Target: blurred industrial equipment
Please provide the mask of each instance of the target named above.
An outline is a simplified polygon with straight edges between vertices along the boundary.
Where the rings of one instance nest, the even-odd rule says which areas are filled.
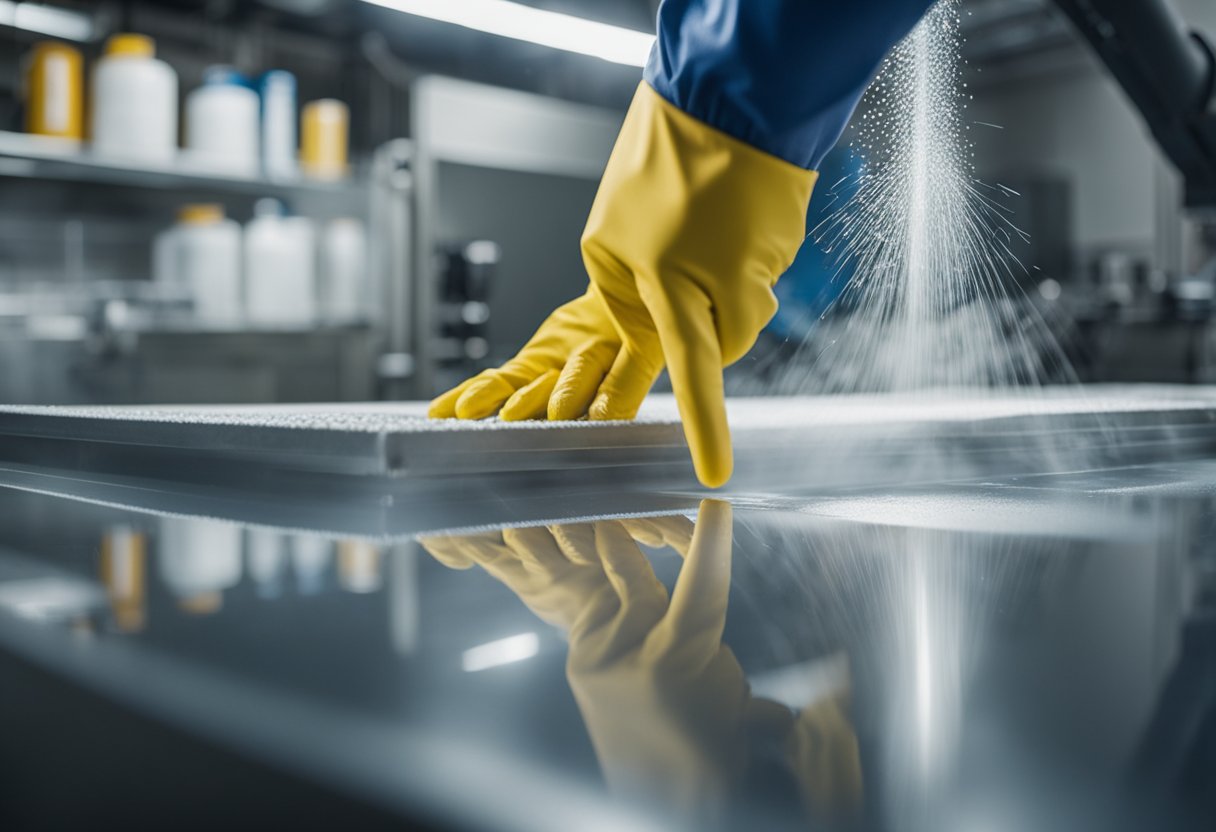
[[[88,4],[59,0],[53,4],[0,3],[0,179],[15,186],[0,189],[0,402],[243,402],[428,397],[472,372],[510,358],[552,308],[580,293],[586,281],[577,242],[638,70],[407,17],[371,4],[326,0],[183,4],[156,2]],[[1018,264],[1009,291],[1062,338],[1082,380],[1216,381],[1216,337],[1211,321],[1216,282],[1216,224],[1202,209],[1212,201],[1213,104],[1201,95],[1212,59],[1187,28],[1216,32],[1216,10],[1205,0],[1173,0],[1185,26],[1158,1],[1125,13],[1100,2],[964,0],[963,43],[977,173],[1025,236],[1006,241]],[[188,206],[215,205],[224,219],[193,210],[184,240],[241,230],[240,314],[225,322],[201,313],[216,282],[154,279],[176,233],[175,218]],[[786,297],[768,343],[811,339],[820,313]],[[619,0],[610,16],[641,30],[655,10],[649,0]],[[97,98],[138,105],[129,117],[109,118]],[[102,152],[92,146],[111,129],[123,135],[108,144],[129,152]],[[175,90],[181,104],[148,106]],[[123,93],[150,84],[144,97]]]
[[[994,231],[993,250],[1009,264],[1005,285],[994,289],[1009,304],[1010,320],[1042,319],[1071,360],[1075,371],[1045,380],[1211,382],[1216,379],[1216,341],[1211,323],[1216,274],[1216,205],[1211,194],[1216,175],[1216,65],[1210,45],[1216,29],[1216,5],[1200,0],[1161,0],[1132,4],[1103,0],[964,0],[962,17],[967,143],[973,149],[979,190],[1023,235]],[[783,307],[754,361],[743,362],[735,374],[760,377],[734,387],[739,392],[765,391],[791,362],[812,365],[841,332],[838,318],[851,313],[842,303],[829,308],[825,321],[811,294],[800,304],[798,284],[778,285]],[[811,212],[838,210],[843,199],[831,193],[838,171],[822,176]],[[834,280],[850,271],[829,255],[825,271]],[[794,269],[815,259],[805,246]]]
[[[51,403],[130,402],[244,402],[426,397],[452,378],[511,355],[550,309],[582,290],[578,237],[621,116],[612,110],[413,72],[391,55],[353,54],[350,39],[290,27],[294,14],[307,25],[329,5],[279,4],[276,17],[222,15],[195,32],[191,13],[157,4],[89,9],[67,3],[57,39],[0,17],[0,33],[15,60],[0,85],[16,106],[0,108],[0,176],[20,186],[0,190],[0,401]],[[166,79],[174,73],[181,80],[182,148],[177,150],[177,102],[169,102]],[[89,140],[101,137],[99,118],[114,135],[104,152]],[[95,135],[83,134],[81,123],[91,111]],[[89,67],[100,61],[102,71],[88,88]],[[29,80],[16,77],[22,60]]]
[[[8,65],[0,76],[0,99],[14,102],[0,111],[0,175],[12,184],[0,190],[0,400],[55,403],[181,401],[275,401],[365,399],[375,395],[375,357],[383,345],[383,302],[370,296],[374,289],[408,280],[403,264],[379,254],[388,229],[380,217],[393,202],[409,199],[408,188],[376,188],[371,166],[359,163],[347,170],[346,121],[327,119],[307,135],[314,170],[295,170],[296,80],[309,99],[351,94],[361,77],[343,66],[343,45],[266,26],[224,22],[192,31],[190,12],[151,7],[82,7],[67,2],[63,8],[12,3],[12,17],[0,17]],[[343,115],[346,105],[330,101],[312,110]],[[200,50],[211,37],[226,30],[234,39]],[[178,113],[179,84],[188,92]],[[253,211],[270,197],[273,210]],[[271,69],[255,81],[247,72]],[[185,121],[179,149],[178,121]],[[408,226],[393,232],[408,239]]]
[[[459,245],[448,246],[443,252],[442,283],[439,299],[441,344],[438,350],[440,362],[459,364],[463,370],[487,357],[489,349],[487,334],[490,317],[489,303],[495,270],[501,257],[500,247],[492,241],[481,240]]]

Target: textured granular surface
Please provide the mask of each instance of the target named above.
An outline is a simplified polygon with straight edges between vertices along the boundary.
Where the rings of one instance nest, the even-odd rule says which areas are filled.
[[[983,392],[940,391],[911,395],[898,394],[851,396],[734,399],[728,403],[732,424],[739,428],[761,430],[768,427],[851,425],[891,422],[964,422],[1024,416],[1056,416],[1205,410],[1216,407],[1216,388],[1131,385]],[[220,425],[367,433],[396,433],[588,429],[608,425],[619,427],[622,423],[526,421],[505,423],[495,418],[477,421],[427,419],[425,402],[312,404],[240,406],[115,406],[93,407],[37,406],[0,406],[0,419],[6,414],[199,425]],[[673,424],[680,421],[673,397],[655,394],[647,401],[634,424],[649,425]]]

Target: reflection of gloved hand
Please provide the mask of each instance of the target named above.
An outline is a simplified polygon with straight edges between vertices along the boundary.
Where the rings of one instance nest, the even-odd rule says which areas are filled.
[[[421,543],[435,558],[451,568],[465,569],[477,564],[508,587],[541,619],[568,632],[596,596],[608,588],[603,568],[594,551],[575,541],[593,536],[592,526],[569,525],[552,528],[504,529],[501,533],[497,532],[456,537],[435,537],[422,539]]]
[[[851,804],[860,782],[855,738],[837,700],[816,705],[796,716],[776,703],[750,697],[746,679],[732,652],[721,643],[729,590],[732,532],[730,505],[704,500],[696,527],[683,517],[642,518],[423,540],[423,546],[448,567],[462,569],[478,564],[513,590],[537,615],[569,633],[568,677],[609,783],[616,790],[685,811],[712,812],[746,764],[748,735],[768,724],[767,734],[776,737],[787,765],[796,773],[810,809],[817,814]],[[636,543],[654,547],[670,546],[686,559],[671,599]]]
[[[743,723],[749,691],[742,671],[732,652],[721,644],[729,590],[732,530],[730,505],[715,501],[704,501],[690,542],[675,547],[685,555],[685,562],[671,598],[629,533],[649,544],[655,540],[643,530],[614,523],[596,524],[595,544],[612,591],[596,597],[600,608],[588,611],[571,632],[568,677],[606,776],[614,790],[688,811],[711,811],[727,792],[743,762]]]
[[[547,416],[554,420],[575,419],[586,413],[600,381],[614,360],[620,347],[620,340],[601,302],[590,289],[585,295],[556,309],[516,356],[500,368],[486,371],[468,380],[434,400],[428,411],[432,418],[480,419],[498,412],[503,420],[521,420]]]
[[[446,566],[461,569],[479,565],[507,585],[540,617],[570,634],[568,676],[611,785],[631,793],[645,789],[651,796],[692,809],[708,796],[721,796],[741,758],[736,749],[748,687],[734,655],[720,643],[730,582],[731,512],[728,504],[705,500],[697,526],[682,516],[625,520],[422,539],[423,546]],[[671,601],[635,540],[652,547],[670,546],[686,558]]]
[[[583,613],[598,613],[605,605],[616,608],[617,599],[605,570],[606,561],[597,549],[597,530],[606,523],[514,529],[462,536],[423,538],[420,542],[431,555],[450,568],[463,570],[478,565],[507,586],[540,618],[568,633]],[[611,525],[624,529],[637,540],[652,547],[671,546],[682,554],[687,551],[692,535],[692,524],[682,516],[622,520]]]
[[[560,342],[538,372],[510,370],[508,378],[485,385],[484,394],[470,395],[474,387],[457,388],[435,401],[433,415],[478,418],[491,414],[518,388],[564,365],[565,372],[548,406],[549,418],[570,418],[587,412],[592,419],[632,419],[660,371],[667,366],[699,479],[714,488],[728,480],[733,466],[724,400],[722,369],[745,355],[777,308],[771,286],[792,261],[804,236],[804,220],[816,174],[749,146],[679,111],[644,83],[639,86],[604,175],[582,239],[583,256],[594,291],[619,338],[605,338],[592,359],[573,363],[580,345]],[[540,415],[546,379],[503,414],[512,418]]]
[[[776,703],[752,697],[745,676],[732,651],[721,643],[727,611],[731,569],[732,513],[728,503],[705,500],[693,531],[668,521],[659,529],[648,529],[646,519],[596,525],[595,543],[616,596],[597,594],[602,611],[587,610],[570,635],[568,677],[609,783],[616,790],[674,805],[684,812],[712,812],[747,764],[751,736],[776,731],[783,760],[795,777],[808,814],[823,820],[840,820],[858,808],[861,790],[861,772],[856,737],[846,713],[843,694],[820,700],[794,714]],[[686,560],[670,599],[633,539],[650,546],[671,545]]]
[[[862,786],[860,758],[856,734],[847,712],[846,695],[840,694],[815,702],[799,712],[785,745],[786,760],[795,774],[803,800],[809,812],[824,818],[845,817],[856,811],[861,804]]]

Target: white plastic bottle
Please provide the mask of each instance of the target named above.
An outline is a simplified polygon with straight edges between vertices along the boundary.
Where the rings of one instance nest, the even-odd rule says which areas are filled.
[[[225,218],[221,205],[197,204],[184,206],[170,241],[174,256],[173,279],[193,297],[196,320],[209,326],[227,327],[239,324],[243,318],[241,267],[242,234],[239,223]]]
[[[224,591],[238,584],[242,576],[241,550],[242,530],[239,525],[213,520],[165,517],[160,520],[158,539],[158,560],[161,579],[178,600],[183,610],[192,614],[208,614],[218,611],[222,605]]]
[[[338,218],[325,225],[321,243],[321,261],[325,317],[329,320],[342,323],[364,320],[369,316],[370,302],[367,274],[367,242],[363,224],[359,220],[351,218]]]
[[[251,528],[248,532],[246,540],[247,569],[259,596],[266,599],[277,598],[282,594],[284,577],[288,567],[287,539],[279,532],[261,528]]]
[[[155,43],[150,37],[134,34],[116,34],[107,41],[104,55],[94,66],[92,81],[91,137],[93,150],[100,155],[123,160],[159,164],[172,163],[177,153],[178,105],[178,83],[176,73],[168,64],[155,58]]]
[[[255,206],[255,215],[245,228],[245,263],[247,311],[250,322],[276,327],[305,327],[313,325],[317,318],[316,255],[315,233],[311,221],[304,217],[286,217],[282,204],[272,199],[262,199]]]
[[[292,539],[291,559],[296,578],[298,591],[303,595],[316,595],[325,588],[326,578],[330,570],[333,556],[333,546],[331,541],[318,535],[306,534],[299,534]]]
[[[297,174],[297,130],[296,79],[292,73],[282,70],[272,70],[263,74],[259,82],[261,100],[262,128],[262,161],[265,174],[273,178],[291,178]]]
[[[213,65],[204,72],[203,84],[187,96],[185,108],[186,144],[192,162],[211,169],[253,176],[258,172],[260,151],[260,104],[258,94],[245,83],[245,79],[231,67]]]

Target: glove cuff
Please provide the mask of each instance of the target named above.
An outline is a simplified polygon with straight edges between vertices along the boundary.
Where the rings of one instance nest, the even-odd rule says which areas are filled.
[[[818,172],[797,165],[745,142],[685,112],[662,96],[647,81],[640,81],[629,110],[642,109],[653,111],[656,116],[669,122],[676,134],[691,139],[696,143],[711,146],[737,157],[741,164],[766,169],[766,175],[801,180],[807,189],[807,201],[818,177]]]
[[[747,279],[758,279],[770,287],[792,262],[805,237],[807,208],[818,175],[715,129],[674,106],[643,81],[639,84],[606,169],[584,233],[584,241],[619,253],[640,251],[676,266],[673,261]],[[625,217],[621,205],[633,206]]]

